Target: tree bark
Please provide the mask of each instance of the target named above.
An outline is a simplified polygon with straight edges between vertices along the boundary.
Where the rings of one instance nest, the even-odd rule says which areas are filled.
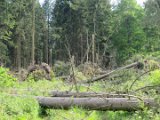
[[[146,107],[151,107],[155,106],[155,103],[153,99],[143,99],[143,101],[138,100],[140,99],[132,98],[133,99],[125,98],[68,98],[60,97],[56,98],[52,97],[36,97],[36,98],[41,106],[44,107],[48,108],[61,109],[68,109],[75,106],[80,107],[85,109],[94,110],[112,110],[116,111],[117,110],[132,111],[139,110],[143,109],[143,104]]]
[[[89,58],[89,47],[90,49],[89,44],[88,33],[88,29],[87,31],[87,48],[86,53],[87,57],[86,61],[88,64]]]
[[[32,0],[32,6],[33,4],[32,13],[32,50],[31,54],[32,58],[32,65],[34,65],[35,61],[35,57],[34,59],[35,55],[35,0]]]
[[[92,34],[92,63],[95,63],[95,34]]]
[[[84,55],[83,50],[83,36],[81,32],[80,36],[81,44],[81,64],[83,64],[83,53]]]
[[[50,48],[49,53],[50,54],[49,57],[49,64],[51,68],[52,66],[52,48]]]
[[[49,54],[48,50],[49,52],[48,45],[48,38],[46,39],[45,40],[44,53],[45,63],[47,63],[48,65],[49,61],[48,59],[49,55],[47,54]],[[47,37],[48,37],[48,36],[47,35]]]
[[[92,92],[78,92],[80,93],[75,92],[63,91],[51,91],[50,90],[49,95],[51,95],[51,97],[74,97],[78,98],[87,97],[100,97],[105,98],[103,97],[108,98],[118,98],[116,97],[121,98],[129,97],[134,98],[139,98],[137,96],[126,94],[118,94],[112,93],[98,92],[100,93]]]
[[[21,37],[19,35],[17,42],[17,66],[19,72],[21,68]]]

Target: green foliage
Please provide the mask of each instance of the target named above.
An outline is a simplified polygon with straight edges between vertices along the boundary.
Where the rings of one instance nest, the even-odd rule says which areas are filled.
[[[145,44],[145,34],[143,30],[143,25],[141,24],[142,18],[143,20],[144,13],[143,9],[136,3],[136,0],[121,0],[114,12],[115,20],[114,18],[116,32],[114,33],[112,38],[113,40],[113,45],[117,50],[117,62],[119,63],[123,62],[136,53],[142,52],[144,48],[143,47]]]
[[[65,48],[65,44],[70,50],[72,55],[74,55],[75,59],[79,63],[80,60],[84,54],[84,53],[81,52],[87,51],[86,40],[88,35],[89,43],[90,44],[91,44],[92,34],[95,34],[95,39],[96,47],[101,47],[100,51],[99,51],[102,55],[104,50],[105,52],[105,46],[109,46],[109,36],[111,36],[112,30],[112,20],[111,22],[112,17],[111,10],[111,6],[109,0],[98,0],[100,1],[94,0],[73,0],[75,1],[69,0],[58,0],[55,2],[55,6],[52,13],[52,19],[51,26],[53,27],[54,31],[54,35],[53,36],[56,42],[55,41],[56,46],[55,49],[57,52],[55,53],[58,57],[60,60],[59,54],[62,54],[67,57],[68,54]],[[83,45],[83,49],[82,51],[82,47]]]
[[[149,79],[153,85],[160,85],[160,70],[155,70],[153,71],[152,71],[149,77]]]
[[[52,71],[51,74],[46,73],[46,71],[42,70],[35,70],[37,71],[33,71],[28,77],[27,80],[31,81],[29,80],[33,81],[32,80],[36,81],[43,80],[48,80],[52,78],[54,78],[54,74]]]
[[[8,73],[10,71],[8,69],[1,67],[0,68],[0,87],[8,87],[13,86],[17,79],[12,76],[12,75]]]
[[[114,112],[110,111],[112,112],[106,112],[105,116],[102,115],[102,118],[107,118],[111,120],[152,120],[150,119],[154,120],[158,120],[160,116],[157,114],[153,112],[155,111],[149,110],[146,110],[144,111],[127,112],[123,111]]]
[[[159,0],[147,0],[146,4],[145,5],[145,10],[147,21],[145,21],[147,24],[155,26],[154,25],[160,26],[158,25],[160,25],[159,21],[160,19],[159,15],[158,15],[160,11],[159,10],[160,4]]]
[[[1,55],[0,60],[2,63],[8,62],[6,63],[10,63],[9,62],[8,49],[6,45],[4,43],[0,42],[0,49],[1,47],[0,53],[0,57]]]
[[[43,116],[47,119],[62,120],[66,119],[77,120],[83,120],[81,119],[90,120],[96,120],[94,119],[99,120],[101,120],[101,118],[97,111],[91,111],[89,112],[83,109],[78,108],[74,107],[76,108],[72,108],[69,110],[48,110],[45,112],[47,112],[46,116],[47,117]]]
[[[31,53],[30,49],[32,45],[31,41],[32,13],[33,2],[35,2],[36,19],[35,24],[35,62],[40,63],[43,61],[48,62],[49,49],[54,49],[52,59],[61,60],[55,63],[54,70],[56,76],[69,75],[71,72],[69,63],[61,62],[68,60],[68,52],[75,57],[75,61],[76,65],[86,60],[85,52],[88,50],[92,43],[92,35],[95,34],[95,52],[101,59],[101,56],[107,57],[112,63],[112,56],[121,65],[126,60],[131,57],[126,63],[132,63],[136,61],[140,61],[144,63],[144,69],[138,70],[134,68],[130,70],[125,70],[112,75],[106,79],[106,81],[99,82],[88,85],[78,86],[79,91],[113,92],[113,91],[126,93],[135,79],[136,81],[133,86],[133,90],[149,85],[160,85],[160,69],[159,71],[160,53],[159,41],[160,35],[159,8],[160,4],[158,0],[148,0],[145,5],[145,10],[137,4],[135,0],[120,0],[117,6],[111,6],[110,0],[55,0],[55,6],[53,0],[46,0],[43,9],[40,5],[37,0],[33,1],[34,0],[0,0],[0,62],[5,65],[11,65],[26,68],[30,63]],[[59,80],[57,80],[53,74],[51,82],[44,80],[46,76],[44,71],[35,71],[23,82],[17,82],[17,79],[12,76],[7,69],[0,67],[0,119],[5,120],[13,119],[18,120],[30,120],[47,119],[62,120],[67,119],[76,120],[80,120],[84,119],[89,120],[103,120],[107,119],[112,120],[159,120],[160,117],[157,111],[144,109],[144,111],[128,112],[121,111],[117,112],[109,112],[88,111],[78,108],[73,108],[67,111],[65,110],[47,110],[41,109],[36,101],[30,97],[34,95],[39,96],[39,95],[48,96],[48,90],[75,90],[74,84],[67,84]],[[99,69],[100,68],[90,65],[74,68],[74,71],[76,79],[83,79],[92,78]],[[145,92],[141,91],[137,91],[136,95],[142,95],[155,98],[159,102],[159,98],[155,90],[147,90]],[[146,74],[140,77],[138,76],[149,70],[154,70],[150,74]],[[13,94],[26,95],[26,97],[22,97],[10,96]],[[90,62],[92,56],[91,48],[88,53]],[[48,16],[48,26],[46,20]],[[69,51],[65,50],[68,46]],[[106,56],[106,53],[110,54]],[[17,91],[13,89],[18,89]],[[45,111],[45,116],[43,111]]]
[[[147,66],[149,70],[154,70],[159,69],[159,63],[157,61],[153,60],[148,60],[148,64],[147,62],[148,65]]]
[[[70,67],[71,67],[69,63],[66,63],[62,61],[56,61],[54,65],[54,71],[56,76],[58,76],[69,75],[70,71]]]
[[[44,80],[36,81],[31,77],[29,77],[28,80],[21,83],[17,82],[12,86],[8,86],[8,88],[5,88],[1,90],[0,99],[1,106],[0,107],[0,114],[1,118],[5,120],[10,119],[29,120],[31,119],[36,120],[47,119],[62,120],[66,119],[77,120],[85,119],[88,120],[101,120],[105,119],[116,120],[136,120],[144,120],[142,119],[148,120],[153,119],[158,120],[159,116],[157,112],[155,111],[144,109],[144,111],[130,112],[118,111],[120,112],[112,112],[104,111],[106,112],[96,111],[89,111],[79,108],[72,108],[68,110],[63,110],[48,109],[40,108],[36,101],[31,97],[34,96],[49,96],[48,91],[53,90],[58,90],[63,91],[72,89],[74,91],[75,89],[72,84],[67,84],[61,81],[54,78],[50,81]],[[125,91],[132,82],[136,77],[137,75],[136,70],[132,69],[132,70],[123,71],[120,73],[116,73],[121,76],[121,79],[117,78],[116,79],[111,81],[111,83],[108,79],[106,82],[99,82],[92,84],[88,86],[79,86],[79,90],[84,92],[89,90],[90,91],[102,92],[107,91],[105,92],[121,91]],[[135,87],[141,87],[148,83],[149,85],[150,83],[146,77],[142,77],[144,78],[140,81],[137,81]],[[155,80],[159,79],[159,72],[159,71],[155,73],[158,77],[154,78]],[[113,81],[119,80],[123,79],[117,84],[113,84]],[[17,95],[17,97],[13,95],[11,97],[11,94],[15,94],[15,93],[19,95],[19,98]],[[154,74],[150,76],[154,76],[156,75]],[[143,93],[137,93],[138,95]],[[78,73],[80,76],[82,75]],[[124,75],[123,77],[120,75]],[[26,95],[25,97],[22,95]],[[2,70],[6,71],[5,69]],[[4,72],[0,72],[3,73],[4,75]],[[141,85],[139,84],[144,83]]]
[[[79,71],[75,71],[75,78],[78,80],[86,80],[87,78],[83,73]]]
[[[10,96],[12,95],[8,96],[7,94],[0,94],[0,105],[1,103],[0,110],[0,114],[1,118],[0,119],[5,120],[11,119],[14,120],[39,120],[39,106],[36,100],[32,98],[28,97],[25,97],[27,98],[20,96],[22,97]]]
[[[159,51],[159,49],[160,51],[159,46],[160,41],[159,43],[160,31],[159,27],[160,25],[159,21],[160,19],[159,15],[160,11],[159,7],[160,5],[159,0],[147,0],[145,4],[145,10],[144,8],[145,13],[144,24],[145,25],[144,30],[146,34],[146,42],[147,40],[146,48],[146,52],[152,52]]]

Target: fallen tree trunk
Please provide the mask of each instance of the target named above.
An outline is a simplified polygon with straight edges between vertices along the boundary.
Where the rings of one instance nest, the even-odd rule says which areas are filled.
[[[115,111],[117,110],[132,111],[139,110],[143,109],[143,104],[146,107],[151,107],[155,106],[155,104],[154,99],[143,99],[143,101],[140,100],[135,98],[130,98],[132,99],[126,98],[67,98],[69,97],[65,98],[61,97],[56,98],[52,97],[36,97],[36,98],[41,106],[46,108],[63,109],[68,109],[75,106],[78,107],[84,108],[90,110],[111,110]]]
[[[134,63],[133,63],[129,65],[116,69],[110,72],[103,75],[101,75],[92,79],[85,81],[83,82],[86,83],[90,83],[98,81],[103,79],[107,77],[113,73],[126,69],[127,69],[137,66],[137,67],[141,65],[143,63],[136,62]]]
[[[143,108],[148,108],[157,107],[158,109],[159,105],[153,100],[155,99],[150,99],[144,98],[146,99],[136,98],[101,98],[95,97],[85,98],[81,98],[63,97],[50,97],[36,96],[32,96],[34,98],[38,101],[39,105],[46,108],[55,109],[69,109],[73,107],[78,107],[83,108],[89,110],[99,110],[103,111],[106,110],[119,111],[117,110],[130,111],[143,110]],[[31,98],[31,96],[12,94],[8,94],[8,95],[16,97],[20,97],[24,98],[28,97]]]
[[[90,97],[98,97],[105,98],[103,97],[108,98],[123,98],[127,97],[138,98],[137,96],[126,94],[118,94],[112,93],[98,92],[100,93],[92,92],[82,92],[76,93],[78,92],[63,91],[50,91],[49,94],[51,97],[73,97],[77,98]]]

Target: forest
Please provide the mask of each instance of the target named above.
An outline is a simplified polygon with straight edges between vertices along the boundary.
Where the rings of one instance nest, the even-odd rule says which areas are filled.
[[[139,4],[137,0],[44,0],[43,4],[38,0],[0,0],[0,120],[160,120],[160,0],[143,0],[144,4]]]

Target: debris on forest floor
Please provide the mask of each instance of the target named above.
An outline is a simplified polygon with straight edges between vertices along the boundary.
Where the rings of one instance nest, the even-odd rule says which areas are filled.
[[[46,108],[61,109],[68,109],[76,106],[77,107],[83,108],[89,110],[98,110],[103,111],[110,110],[117,111],[121,110],[126,111],[131,111],[142,110],[145,108],[153,108],[157,106],[158,105],[154,99],[152,98],[144,98],[132,95],[126,94],[114,94],[98,93],[86,92],[81,93],[71,92],[52,91],[51,94],[52,97],[38,96],[32,96],[13,94],[8,94],[9,96],[18,97],[25,97],[35,98],[41,106]]]
[[[130,64],[126,66],[116,69],[108,73],[106,73],[97,77],[93,78],[90,80],[85,81],[85,82],[90,83],[98,81],[103,79],[107,77],[113,73],[118,72],[122,70],[127,69],[134,67],[137,67],[138,68],[142,66],[144,64],[137,62]]]
[[[31,75],[34,79],[35,81],[44,79],[49,80],[51,80],[54,75],[51,68],[48,64],[44,63],[39,64],[41,65],[30,65],[27,70],[23,69],[21,69],[18,73],[18,75],[19,81],[23,81],[27,80],[27,78]]]

